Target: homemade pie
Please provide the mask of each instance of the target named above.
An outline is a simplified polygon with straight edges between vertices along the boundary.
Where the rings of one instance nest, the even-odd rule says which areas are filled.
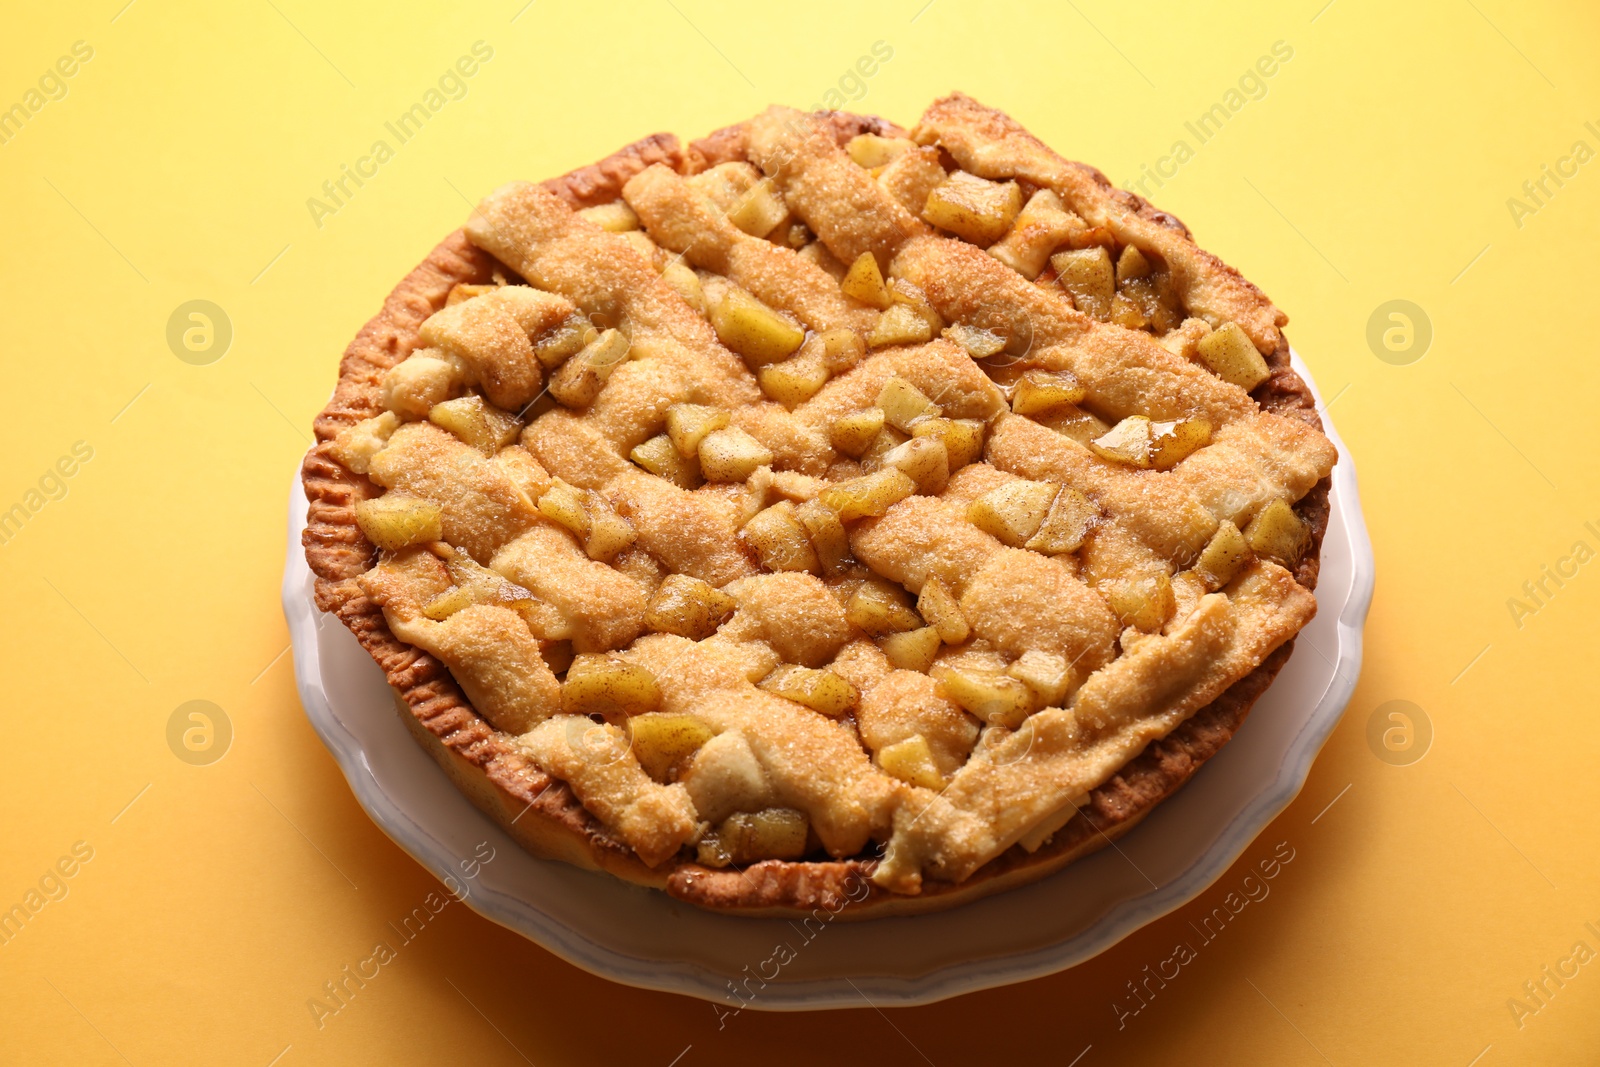
[[[942,908],[1043,876],[1125,833],[1228,741],[1309,622],[1335,454],[1279,330],[1288,320],[1254,285],[1195,244],[1182,222],[1053,152],[1007,116],[958,93],[934,103],[910,132],[878,118],[774,108],[687,146],[661,133],[557,180],[498,188],[400,284],[347,350],[302,473],[311,508],[304,541],[320,607],[341,619],[386,673],[409,727],[463,791],[529,849],[729,913],[881,915]]]

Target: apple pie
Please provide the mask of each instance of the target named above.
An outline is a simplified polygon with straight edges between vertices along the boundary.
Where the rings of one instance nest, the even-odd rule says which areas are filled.
[[[310,508],[304,542],[319,607],[342,620],[385,672],[408,726],[459,787],[528,849],[732,914],[880,916],[946,907],[1046,875],[1124,834],[1228,742],[1310,621],[1334,452],[1280,330],[1287,317],[1236,271],[1197,246],[1181,221],[1052,151],[1008,116],[959,93],[935,102],[910,131],[878,118],[775,108],[687,145],[660,133],[558,179],[499,187],[402,282],[348,348],[302,473]]]

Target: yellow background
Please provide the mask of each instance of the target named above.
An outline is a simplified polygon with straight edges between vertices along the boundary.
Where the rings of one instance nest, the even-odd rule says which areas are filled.
[[[1595,456],[1594,245],[1600,238],[1600,163],[1590,163],[1518,226],[1505,202],[1600,124],[1594,6],[1303,0],[1283,5],[1052,3],[1007,12],[968,0],[775,6],[675,0],[610,11],[564,0],[503,0],[466,11],[267,0],[228,4],[105,1],[12,8],[0,39],[0,107],[18,100],[79,39],[95,54],[0,152],[5,390],[0,440],[0,510],[17,502],[80,439],[95,454],[0,552],[7,693],[0,773],[0,908],[14,905],[79,840],[95,855],[0,953],[0,1062],[88,1064],[533,1063],[815,1063],[847,1055],[894,1063],[1100,1062],[1587,1064],[1600,1044],[1600,963],[1589,963],[1520,1027],[1506,1002],[1600,927],[1594,655],[1600,564],[1588,563],[1518,628],[1506,602],[1600,523]],[[1154,198],[1276,299],[1356,461],[1380,574],[1360,687],[1298,800],[1202,898],[1072,972],[923,1009],[717,1018],[704,1002],[611,986],[454,905],[319,1031],[305,1003],[438,885],[366,819],[299,709],[278,601],[286,491],[345,344],[401,276],[495,184],[559,173],[656,129],[694,136],[776,102],[813,105],[880,39],[894,50],[851,106],[911,123],[934,96],[958,87],[1012,113],[1055,147],[1124,181],[1157,159],[1279,39],[1295,55]],[[495,51],[469,85],[319,230],[304,204],[479,39]],[[1272,888],[1120,1031],[1110,1004],[1281,840],[1297,851]],[[164,340],[169,314],[191,298],[217,302],[233,322],[232,349],[206,367],[180,362]],[[235,731],[231,751],[209,767],[181,763],[166,744],[168,716],[192,698],[222,706]],[[1368,316],[1392,298],[1424,308],[1435,334],[1425,358],[1404,366],[1380,362],[1366,342]],[[1366,738],[1373,710],[1397,698],[1419,705],[1435,733],[1425,759],[1401,767],[1380,760]]]

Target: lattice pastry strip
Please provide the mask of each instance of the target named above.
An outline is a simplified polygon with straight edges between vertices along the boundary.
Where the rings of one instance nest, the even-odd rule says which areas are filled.
[[[1027,355],[1049,369],[1069,369],[1092,393],[1098,405],[1113,419],[1135,414],[1165,420],[1200,415],[1217,427],[1257,410],[1246,392],[1171,352],[1144,333],[1099,322],[1075,310],[1048,289],[1033,284],[991,256],[965,242],[931,238],[908,242],[890,270],[918,286],[945,320],[1001,329],[1027,346]]]
[[[813,230],[839,263],[852,264],[862,253],[871,253],[884,267],[907,237],[928,233],[928,227],[840,150],[835,140],[808,116],[792,109],[774,107],[753,119],[748,128],[750,160],[775,179],[792,211]]]
[[[1059,157],[1009,117],[958,93],[931,106],[911,135],[920,142],[940,145],[971,173],[990,179],[1022,178],[1056,191],[1077,213],[1093,225],[1106,227],[1123,243],[1156,253],[1174,271],[1186,307],[1215,326],[1235,322],[1265,355],[1275,350],[1281,341],[1279,329],[1288,319],[1234,270],[1194,245],[1181,225],[1169,216],[1152,217],[1134,209],[1132,196],[1113,189],[1097,170]]]
[[[557,196],[529,183],[515,183],[494,192],[479,207],[466,226],[470,238],[535,285],[566,297],[591,317],[624,328],[634,346],[649,346],[653,355],[675,366],[697,382],[707,397],[730,408],[759,401],[760,395],[750,372],[734,355],[719,344],[710,326],[659,276],[627,240],[579,218]]]
[[[1084,683],[1070,709],[1049,709],[1030,717],[1022,727],[969,761],[940,794],[918,807],[908,804],[897,809],[895,832],[878,879],[884,883],[911,889],[919,885],[923,866],[957,882],[1011,845],[1051,813],[1077,799],[1073,787],[1102,781],[1150,742],[1217,695],[1286,636],[1298,630],[1314,614],[1314,600],[1282,568],[1263,562],[1254,564],[1228,596],[1207,595],[1173,633],[1141,643]]]
[[[990,435],[989,460],[998,467],[1026,478],[1056,481],[1091,494],[1103,510],[1162,558],[1175,563],[1193,557],[1214,533],[1219,522],[1230,521],[1242,526],[1273,499],[1299,499],[1324,475],[1332,461],[1331,445],[1300,422],[1267,413],[1229,423],[1202,449],[1170,472],[1135,472],[1103,461],[1080,443],[1023,418],[1004,418]]]
[[[683,257],[693,266],[724,276],[769,305],[781,305],[790,310],[804,327],[814,330],[844,328],[865,334],[876,316],[845,298],[833,276],[791,249],[743,232],[680,175],[657,163],[636,176],[624,187],[623,195],[657,245]]]

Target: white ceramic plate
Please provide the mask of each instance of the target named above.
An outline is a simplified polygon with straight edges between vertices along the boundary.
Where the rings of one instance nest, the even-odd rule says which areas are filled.
[[[461,894],[473,909],[589,972],[629,985],[690,995],[738,1008],[790,1010],[921,1004],[1057,972],[1084,961],[1204,891],[1295,797],[1355,687],[1361,659],[1361,631],[1373,590],[1374,564],[1348,452],[1329,423],[1325,429],[1341,450],[1333,476],[1332,511],[1323,547],[1316,619],[1299,636],[1296,651],[1234,738],[1183,789],[1119,842],[1041,881],[943,913],[854,923],[796,923],[715,915],[616,879],[529,856],[460,793],[406,731],[381,672],[342,625],[316,611],[300,539],[307,505],[296,474],[291,494],[283,604],[291,634],[298,690],[309,719],[338,762],[363,808],[399,846]]]

